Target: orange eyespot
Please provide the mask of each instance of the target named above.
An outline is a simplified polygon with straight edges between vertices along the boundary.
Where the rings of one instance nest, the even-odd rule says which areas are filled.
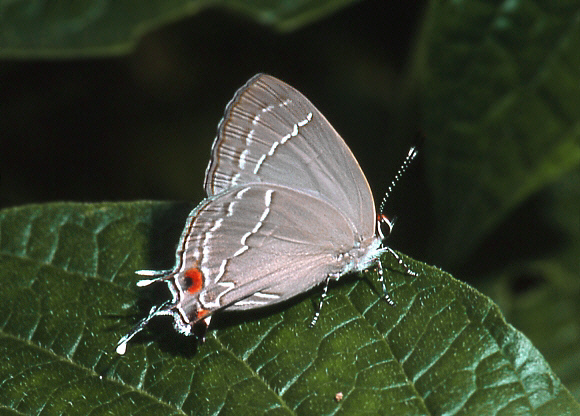
[[[191,268],[185,271],[185,282],[187,287],[186,289],[190,294],[194,294],[198,292],[202,289],[203,285],[203,275],[201,271],[197,268]]]

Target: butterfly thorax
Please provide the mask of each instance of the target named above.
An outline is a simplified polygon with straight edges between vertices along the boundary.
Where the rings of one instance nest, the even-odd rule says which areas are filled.
[[[339,254],[338,258],[342,264],[342,268],[339,275],[343,275],[352,272],[360,271],[368,268],[374,264],[383,251],[381,239],[375,236],[357,244],[347,252]]]

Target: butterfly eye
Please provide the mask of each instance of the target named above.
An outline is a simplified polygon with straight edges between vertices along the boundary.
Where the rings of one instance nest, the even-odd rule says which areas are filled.
[[[391,222],[385,214],[379,214],[377,217],[377,229],[379,236],[382,241],[386,240],[391,233],[394,225],[394,218]]]

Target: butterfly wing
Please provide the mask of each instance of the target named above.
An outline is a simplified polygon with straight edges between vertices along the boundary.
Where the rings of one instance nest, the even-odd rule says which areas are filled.
[[[368,236],[374,234],[375,226],[374,204],[370,188],[358,163],[347,145],[325,118],[306,97],[292,87],[269,75],[258,74],[239,90],[227,107],[224,117],[220,123],[205,178],[205,188],[208,195],[215,195],[234,186],[252,183],[268,183],[291,187],[325,200],[337,209],[352,222],[359,235]]]
[[[184,293],[193,294],[182,299],[181,306],[186,312],[204,310],[212,312],[219,309],[240,310],[264,306],[288,299],[311,288],[324,281],[329,274],[339,274],[344,267],[344,260],[340,255],[355,246],[356,238],[350,223],[341,213],[325,201],[287,187],[269,184],[251,184],[244,186],[231,188],[218,195],[204,201],[194,210],[186,227],[188,232],[183,241],[181,266],[176,276]],[[192,265],[202,274],[203,283],[198,291],[191,293],[184,279]]]

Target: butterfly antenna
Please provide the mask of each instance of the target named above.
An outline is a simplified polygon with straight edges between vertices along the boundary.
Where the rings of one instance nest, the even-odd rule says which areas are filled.
[[[383,214],[385,205],[396,185],[399,181],[417,155],[419,147],[421,146],[424,140],[424,136],[418,133],[418,137],[415,142],[415,143],[409,150],[407,155],[388,188],[382,200],[379,208],[379,212]]]

